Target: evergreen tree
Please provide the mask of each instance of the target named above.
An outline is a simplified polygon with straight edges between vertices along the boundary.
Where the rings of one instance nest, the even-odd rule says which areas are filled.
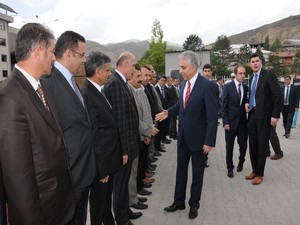
[[[184,50],[188,50],[197,51],[202,49],[204,45],[201,38],[195,34],[191,34],[190,36],[189,34],[189,38],[188,36],[183,44],[183,48]]]
[[[270,50],[274,52],[278,52],[278,51],[282,46],[280,41],[278,37],[277,37],[274,42],[271,46]]]
[[[269,36],[268,35],[265,39],[264,46],[265,51],[266,50],[270,50]]]
[[[300,49],[298,49],[297,48],[296,53],[293,59],[293,64],[291,66],[291,73],[298,75],[299,75],[300,71]]]
[[[165,41],[163,41],[163,32],[162,27],[159,21],[156,19],[153,24],[152,28],[151,29],[152,34],[151,38],[150,47],[144,54],[143,56],[138,62],[139,65],[151,64],[153,66],[157,73],[165,73],[165,56],[166,46],[167,46]]]
[[[262,61],[262,64],[265,65],[265,59],[261,50],[261,48],[262,47],[258,46],[256,52],[258,54],[259,54]]]
[[[214,76],[224,76],[229,77],[232,72],[228,67],[229,67],[230,63],[234,61],[234,56],[230,41],[227,36],[223,35],[222,35],[217,38],[217,39],[213,46],[212,50],[211,59],[212,66],[214,67]]]

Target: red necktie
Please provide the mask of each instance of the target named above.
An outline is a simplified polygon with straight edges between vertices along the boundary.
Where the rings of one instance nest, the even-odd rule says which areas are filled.
[[[184,108],[186,108],[188,100],[190,95],[191,89],[191,85],[190,81],[186,81],[188,82],[188,85],[185,97]]]

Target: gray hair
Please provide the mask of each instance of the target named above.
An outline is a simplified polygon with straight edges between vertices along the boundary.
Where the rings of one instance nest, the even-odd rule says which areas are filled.
[[[92,77],[95,73],[97,68],[103,69],[104,64],[112,62],[111,61],[111,59],[106,55],[98,51],[94,51],[89,54],[89,55],[86,59],[85,67],[86,69],[86,76],[88,77]]]
[[[180,61],[182,59],[188,60],[191,65],[195,65],[197,69],[198,67],[198,61],[196,53],[192,51],[188,50],[189,51],[185,51],[180,54],[179,57]]]

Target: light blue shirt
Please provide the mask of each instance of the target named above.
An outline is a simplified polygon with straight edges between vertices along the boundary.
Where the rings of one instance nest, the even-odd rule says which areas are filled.
[[[56,61],[54,65],[62,74],[68,82],[69,84],[75,92],[76,92],[76,91],[73,86],[71,79],[72,79],[73,75],[70,71],[61,64],[60,63]]]

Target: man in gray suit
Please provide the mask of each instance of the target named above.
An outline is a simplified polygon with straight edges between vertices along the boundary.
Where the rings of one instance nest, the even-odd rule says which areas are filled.
[[[95,158],[90,125],[87,110],[81,94],[75,81],[74,74],[78,73],[85,60],[84,51],[85,53],[85,39],[81,35],[71,31],[65,31],[58,39],[56,45],[55,52],[57,60],[53,68],[50,76],[42,80],[42,83],[49,92],[54,100],[59,113],[60,118],[68,151],[69,161],[71,172],[75,186],[77,201],[74,222],[77,225],[85,225],[87,214],[87,207],[89,188],[95,176]]]
[[[137,190],[137,185],[139,189],[143,187],[143,179],[146,178],[145,175],[146,160],[148,152],[148,147],[151,141],[151,137],[156,135],[158,133],[158,129],[154,126],[151,114],[151,108],[147,97],[144,91],[144,87],[142,86],[142,82],[141,71],[140,67],[136,65],[134,73],[129,81],[129,86],[134,98],[137,107],[139,118],[139,128],[140,142],[139,155],[133,162],[130,179],[129,186],[129,205],[134,208],[139,209],[144,209],[148,207],[147,205],[143,203],[138,201]]]

